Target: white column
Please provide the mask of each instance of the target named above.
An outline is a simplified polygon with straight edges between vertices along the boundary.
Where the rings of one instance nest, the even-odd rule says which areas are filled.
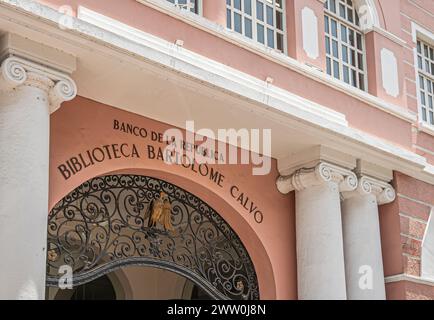
[[[61,102],[73,99],[76,94],[76,87],[73,81],[65,75],[21,58],[11,56],[2,61],[0,80],[0,258],[0,299],[45,299],[46,250],[47,234],[48,199],[49,155],[49,125],[50,113],[57,109]]]
[[[380,232],[378,210],[378,205],[389,203],[395,199],[395,193],[393,188],[388,184],[379,180],[364,176],[359,179],[359,186],[354,192],[343,192],[344,200],[342,204],[342,211],[345,264],[347,284],[347,293],[348,299],[355,300],[386,300],[382,257]]]
[[[280,177],[277,182],[278,190],[285,194],[293,190],[296,190],[296,231],[298,298],[303,300],[322,299],[346,299],[346,288],[343,245],[340,200],[340,191],[350,191],[355,189],[357,185],[357,178],[353,172],[325,162],[321,162],[315,168],[298,170],[293,175],[286,177]]]

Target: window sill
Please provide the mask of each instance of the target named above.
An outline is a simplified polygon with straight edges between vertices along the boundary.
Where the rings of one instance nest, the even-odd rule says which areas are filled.
[[[430,135],[434,136],[434,126],[432,125],[430,125],[424,122],[419,122],[418,130]]]

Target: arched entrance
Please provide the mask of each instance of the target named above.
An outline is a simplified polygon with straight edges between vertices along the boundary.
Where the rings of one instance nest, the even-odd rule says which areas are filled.
[[[73,269],[73,285],[79,286],[90,282],[122,267],[136,265],[158,268],[174,272],[190,280],[201,290],[215,299],[259,300],[259,291],[256,273],[247,251],[237,235],[218,213],[203,201],[190,193],[166,181],[146,176],[132,175],[110,175],[91,179],[84,183],[65,197],[54,207],[49,216],[48,235],[47,282],[48,286],[59,286],[59,271],[65,264]]]

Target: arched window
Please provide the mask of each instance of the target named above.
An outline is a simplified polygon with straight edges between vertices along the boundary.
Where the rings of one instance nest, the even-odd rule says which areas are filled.
[[[283,52],[285,47],[285,35],[284,0],[226,0],[227,6],[227,28],[265,45],[269,47]]]
[[[364,35],[361,29],[359,17],[352,0],[326,0],[325,5],[326,62],[327,73],[337,79],[343,80],[344,82],[362,90],[365,90],[367,86],[366,68],[365,43]]]

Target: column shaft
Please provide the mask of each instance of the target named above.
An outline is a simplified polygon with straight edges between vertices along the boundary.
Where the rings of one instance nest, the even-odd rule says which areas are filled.
[[[54,112],[62,102],[72,100],[78,91],[72,79],[59,72],[16,56],[11,55],[2,62],[0,69],[0,233],[0,299],[45,299],[46,252],[49,184],[49,158],[50,112]]]
[[[297,249],[298,299],[346,299],[346,291],[343,246],[339,188],[337,183],[329,182],[315,186],[296,192],[296,229]]]
[[[0,98],[0,243],[1,258],[0,263],[0,299],[45,299],[45,272],[48,205],[49,121],[50,114],[47,93],[38,88],[24,85],[12,92],[3,94]]]
[[[342,213],[344,244],[345,264],[347,284],[347,291],[348,299],[355,300],[385,300],[385,289],[381,247],[381,243],[377,201],[375,195],[371,194],[361,196],[354,196],[343,201],[342,206]]]

